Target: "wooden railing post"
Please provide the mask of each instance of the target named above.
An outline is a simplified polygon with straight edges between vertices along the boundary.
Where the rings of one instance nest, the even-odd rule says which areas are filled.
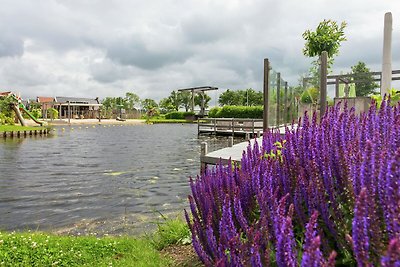
[[[234,139],[233,136],[229,136],[231,137],[228,137],[228,146],[231,147],[232,147],[234,143]]]
[[[207,153],[208,155],[208,146],[206,142],[202,142],[201,145],[201,155],[200,160],[201,164],[200,169],[201,174],[203,174],[205,171],[207,167],[207,165],[204,161],[204,157]]]

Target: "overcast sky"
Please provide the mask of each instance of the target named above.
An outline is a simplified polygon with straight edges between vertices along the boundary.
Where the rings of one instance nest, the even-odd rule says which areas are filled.
[[[345,31],[348,40],[343,43],[334,66],[334,73],[346,72],[359,61],[364,61],[374,71],[381,71],[383,20],[385,12],[391,11],[393,15],[393,69],[400,69],[400,0],[359,0],[355,1],[331,0],[282,0],[140,0],[0,0],[0,91],[20,91],[23,97],[48,96],[104,97],[109,96],[122,96],[128,91],[137,93],[141,98],[152,98],[158,101],[177,88],[209,85],[218,87],[223,90],[252,88],[262,90],[263,58],[269,58],[274,69],[282,73],[282,77],[292,85],[298,84],[298,77],[309,69],[311,60],[302,55],[303,42],[302,33],[308,29],[314,30],[320,21],[327,19],[348,22]]]

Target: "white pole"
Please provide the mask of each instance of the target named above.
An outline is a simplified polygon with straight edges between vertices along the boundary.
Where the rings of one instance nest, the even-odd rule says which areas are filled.
[[[384,20],[384,29],[383,52],[382,69],[381,84],[381,95],[383,96],[388,93],[391,88],[392,72],[391,60],[392,61],[391,49],[392,37],[392,16],[391,12],[387,12],[385,15]]]

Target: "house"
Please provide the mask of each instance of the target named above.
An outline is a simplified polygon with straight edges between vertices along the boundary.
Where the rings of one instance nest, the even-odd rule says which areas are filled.
[[[41,96],[37,98],[37,102],[41,105],[42,111],[45,119],[46,117],[48,109],[53,108],[58,110],[60,119],[65,119],[69,118],[68,114],[70,114],[70,118],[75,119],[93,119],[99,117],[100,107],[103,105],[99,103],[99,99],[97,98],[94,99],[90,98],[63,97],[45,97]]]

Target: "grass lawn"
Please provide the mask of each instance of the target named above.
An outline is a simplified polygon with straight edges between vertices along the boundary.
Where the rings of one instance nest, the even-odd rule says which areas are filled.
[[[128,236],[117,237],[109,236],[105,237],[87,236],[63,236],[42,232],[33,232],[29,231],[17,232],[0,232],[0,266],[199,266],[201,265],[190,245],[190,232],[185,222],[179,219],[173,219],[160,223],[156,232],[151,235],[139,238]]]
[[[21,131],[39,130],[47,129],[45,128],[47,127],[37,126],[29,126],[11,125],[0,125],[0,132]]]

